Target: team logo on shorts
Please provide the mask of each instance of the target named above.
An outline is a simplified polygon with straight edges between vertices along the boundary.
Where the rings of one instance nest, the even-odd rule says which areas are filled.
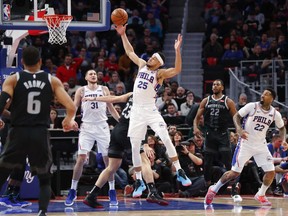
[[[160,128],[165,128],[166,126],[166,124],[164,122],[160,122],[159,125]]]
[[[267,156],[267,161],[270,161],[268,162],[273,161],[273,158],[271,156]]]

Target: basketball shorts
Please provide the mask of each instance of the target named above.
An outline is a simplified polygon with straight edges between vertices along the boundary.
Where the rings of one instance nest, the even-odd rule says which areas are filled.
[[[236,172],[240,173],[244,167],[247,161],[252,157],[254,157],[256,164],[264,170],[264,172],[276,170],[275,169],[273,161],[273,158],[266,145],[262,143],[256,144],[253,141],[253,145],[246,142],[245,143],[241,142],[241,144],[237,146],[234,152],[233,158],[232,161],[232,170]]]
[[[130,123],[128,132],[128,136],[131,137],[135,137],[144,140],[147,132],[147,126],[150,126],[152,130],[156,132],[166,128],[167,131],[167,127],[165,122],[163,118],[156,107],[157,106],[151,106],[143,107],[145,106],[138,107],[133,105],[132,109],[131,110]]]
[[[107,156],[108,154],[108,150],[110,139],[110,131],[108,123],[105,120],[105,122],[89,124],[91,123],[82,123],[80,129],[78,145],[78,154],[86,154],[91,151],[95,143],[96,140],[97,144],[97,152],[102,154],[102,156]]]

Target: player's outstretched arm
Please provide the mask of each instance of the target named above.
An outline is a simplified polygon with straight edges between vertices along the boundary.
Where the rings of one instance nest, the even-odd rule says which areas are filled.
[[[115,103],[122,103],[127,102],[128,98],[132,95],[132,92],[128,92],[130,93],[127,93],[123,95],[117,96],[113,95],[98,97],[85,97],[81,100],[84,101],[96,101],[100,102]]]
[[[159,70],[159,75],[158,77],[164,80],[166,78],[170,78],[180,73],[182,69],[182,62],[181,51],[182,39],[182,35],[180,34],[179,33],[177,39],[175,39],[174,47],[175,51],[175,67],[173,68],[163,69]]]
[[[139,58],[134,51],[133,47],[130,43],[127,37],[126,33],[126,29],[127,23],[126,25],[122,26],[124,25],[114,26],[114,27],[117,32],[121,37],[123,45],[124,48],[126,53],[131,60],[140,68],[144,66],[146,63],[147,62],[140,58]]]

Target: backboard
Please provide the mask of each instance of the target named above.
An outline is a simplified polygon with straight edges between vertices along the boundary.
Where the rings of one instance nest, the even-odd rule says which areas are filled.
[[[110,14],[111,6],[109,0],[38,0],[0,0],[0,29],[27,30],[47,30],[46,21],[42,18],[45,14],[49,15],[53,14],[72,15],[73,19],[68,28],[67,31],[71,31],[75,30],[80,31],[106,31],[110,29]]]

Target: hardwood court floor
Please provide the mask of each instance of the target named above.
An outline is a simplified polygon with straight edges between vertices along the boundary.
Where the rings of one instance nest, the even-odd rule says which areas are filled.
[[[82,203],[82,199],[78,199],[76,203],[71,207],[66,207],[64,204],[64,200],[51,200],[47,215],[87,216],[89,215],[110,216],[190,216],[194,215],[217,216],[249,216],[288,216],[288,199],[280,197],[268,197],[272,203],[272,207],[261,207],[259,203],[254,200],[253,196],[243,196],[243,202],[239,205],[235,205],[230,197],[226,196],[217,196],[214,201],[213,206],[209,206],[205,209],[203,202],[203,198],[183,199],[185,198],[166,198],[171,203],[167,206],[160,206],[156,204],[147,203],[145,199],[136,199],[119,197],[119,203],[118,207],[109,207],[109,203],[108,199],[98,199],[106,208],[99,210],[90,208]],[[21,209],[8,209],[4,207],[0,206],[0,215],[6,215],[4,214],[26,216],[36,215],[38,207],[37,202],[33,202],[32,206]]]

